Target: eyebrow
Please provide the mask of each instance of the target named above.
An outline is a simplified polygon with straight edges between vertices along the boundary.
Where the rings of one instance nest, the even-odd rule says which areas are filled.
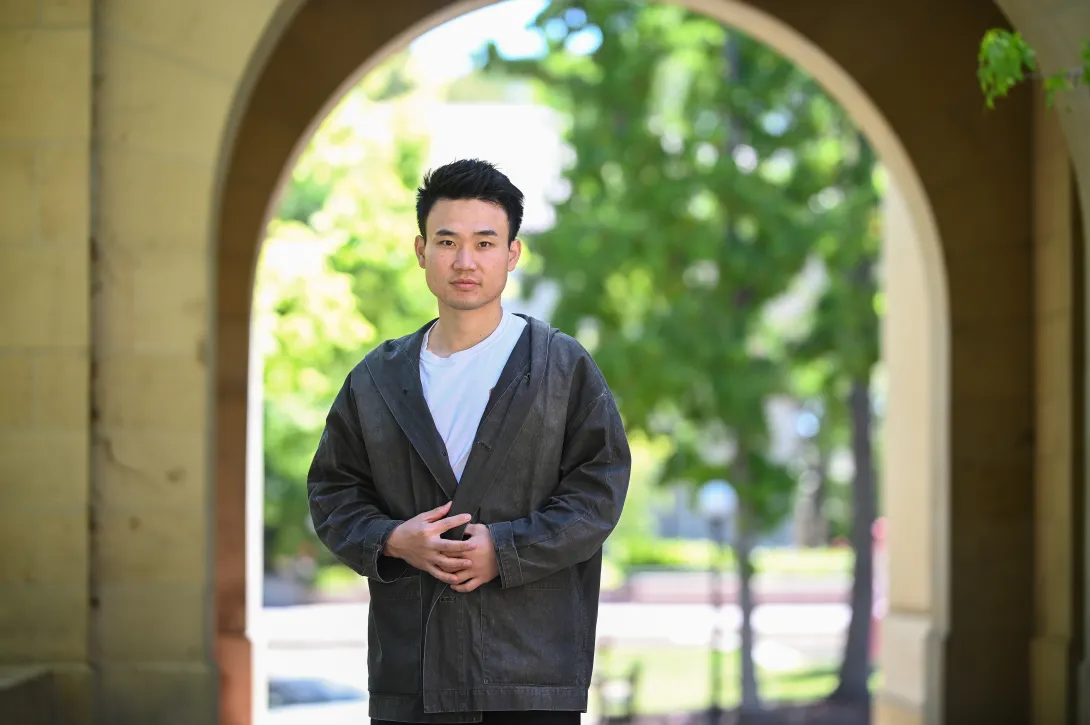
[[[498,233],[495,230],[488,228],[475,231],[473,236],[478,236],[499,237]],[[448,229],[441,228],[435,232],[435,237],[446,236],[456,237],[458,234]]]

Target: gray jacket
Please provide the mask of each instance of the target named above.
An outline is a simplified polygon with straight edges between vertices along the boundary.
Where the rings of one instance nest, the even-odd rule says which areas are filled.
[[[416,722],[475,722],[488,710],[586,710],[595,641],[601,566],[601,547],[619,519],[629,483],[631,455],[619,412],[604,378],[586,350],[573,339],[533,317],[513,351],[489,400],[459,485],[422,393],[418,364],[424,329],[378,346],[350,373],[332,406],[308,478],[310,510],[318,536],[339,560],[367,578],[370,592],[368,668],[371,718]],[[457,593],[431,576],[381,553],[388,536],[400,522],[452,500],[451,516],[467,512],[490,528],[501,575],[466,595]],[[463,527],[444,535],[461,540]]]

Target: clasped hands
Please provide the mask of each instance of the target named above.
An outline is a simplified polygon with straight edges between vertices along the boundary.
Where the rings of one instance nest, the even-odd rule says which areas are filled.
[[[499,570],[495,549],[488,528],[480,524],[468,524],[465,530],[468,537],[461,541],[443,539],[440,534],[469,522],[472,517],[466,514],[444,518],[451,506],[449,502],[437,508],[424,512],[398,526],[388,537],[384,550],[386,555],[401,559],[418,569],[449,585],[455,592],[468,593],[499,575]]]

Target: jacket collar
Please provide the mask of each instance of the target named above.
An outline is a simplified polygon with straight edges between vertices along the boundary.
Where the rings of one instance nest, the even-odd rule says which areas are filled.
[[[518,343],[500,374],[495,393],[482,418],[460,485],[453,472],[445,447],[423,395],[419,365],[420,353],[424,334],[435,321],[430,321],[412,334],[386,343],[366,358],[366,366],[384,401],[402,430],[448,498],[455,501],[448,516],[466,512],[474,515],[515,438],[521,430],[545,373],[552,330],[546,323],[525,315],[519,315],[528,321],[529,359],[519,352],[526,349]],[[504,395],[513,395],[510,406],[497,406],[496,402]],[[492,425],[494,416],[504,409],[502,425]],[[461,529],[449,533],[460,539]]]

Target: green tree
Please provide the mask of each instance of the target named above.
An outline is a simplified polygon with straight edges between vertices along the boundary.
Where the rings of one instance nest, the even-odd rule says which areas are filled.
[[[414,191],[422,169],[424,145],[413,128],[414,103],[402,58],[396,57],[349,93],[320,127],[296,165],[268,229],[255,284],[255,352],[262,356],[264,393],[265,524],[268,535],[267,556],[292,555],[311,538],[305,477],[331,401],[348,372],[375,344],[420,325],[435,315],[434,303],[414,257],[412,242],[416,225]]]
[[[571,118],[566,134],[575,158],[565,173],[571,196],[558,205],[556,226],[531,241],[542,262],[539,277],[559,284],[562,292],[553,323],[575,333],[590,348],[617,395],[627,425],[653,435],[670,434],[675,446],[663,478],[700,484],[711,478],[728,478],[739,496],[735,543],[740,576],[743,710],[757,709],[760,703],[753,661],[751,552],[756,535],[782,520],[789,510],[795,482],[780,461],[770,459],[765,409],[770,398],[786,391],[789,360],[763,330],[767,306],[786,290],[816,246],[829,237],[829,214],[838,204],[837,180],[842,142],[832,135],[841,119],[837,106],[802,72],[767,48],[708,19],[672,5],[601,0],[553,2],[534,22],[549,41],[549,52],[540,59],[505,61],[490,47],[485,68],[508,77],[535,77],[548,88],[551,101]]]

